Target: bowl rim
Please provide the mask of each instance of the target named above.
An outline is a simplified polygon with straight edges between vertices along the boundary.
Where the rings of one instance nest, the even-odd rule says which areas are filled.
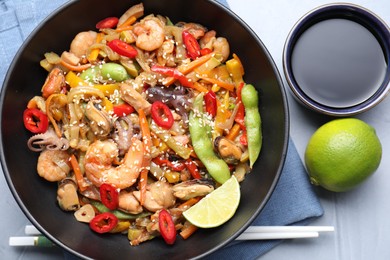
[[[321,5],[307,12],[301,16],[291,29],[286,39],[283,50],[282,57],[283,69],[289,88],[295,99],[308,108],[314,111],[327,115],[341,117],[357,115],[374,107],[384,100],[390,92],[390,28],[382,18],[370,10],[362,6],[355,4],[342,2]],[[367,29],[376,37],[382,48],[387,64],[385,77],[375,93],[364,101],[355,105],[347,107],[332,107],[318,102],[312,99],[302,91],[298,84],[295,80],[293,75],[291,63],[291,56],[295,44],[304,31],[313,25],[321,21],[333,18],[349,19],[358,22],[362,22]]]
[[[229,16],[234,18],[256,41],[263,51],[268,60],[276,78],[283,103],[284,118],[283,141],[283,146],[279,164],[270,188],[263,200],[259,205],[254,213],[243,226],[236,231],[233,236],[227,239],[212,249],[192,259],[196,259],[204,257],[216,251],[229,243],[245,231],[262,211],[272,195],[279,180],[285,163],[289,144],[290,119],[288,101],[283,81],[280,73],[273,58],[263,42],[250,26],[240,17],[229,8],[218,2],[213,0],[203,0],[217,6],[225,11]],[[12,195],[23,213],[32,224],[48,238],[63,249],[83,259],[89,259],[88,257],[74,250],[46,231],[43,227],[31,214],[22,200],[12,182],[11,176],[5,158],[4,147],[0,146],[0,156],[1,166],[8,186]],[[22,43],[15,55],[6,73],[0,93],[0,123],[3,119],[3,106],[7,85],[10,80],[11,74],[17,62],[22,55],[21,51],[26,47],[40,30],[57,15],[65,9],[73,5],[82,0],[71,0],[64,3],[55,9],[40,22],[31,32]],[[0,139],[3,135],[3,131],[0,126]],[[2,144],[4,142],[0,140]]]

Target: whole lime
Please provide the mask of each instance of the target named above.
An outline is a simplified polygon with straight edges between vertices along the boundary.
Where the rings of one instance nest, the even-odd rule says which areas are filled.
[[[312,184],[319,185],[328,190],[336,192],[341,192],[349,190],[359,185],[376,171],[379,166],[382,155],[382,146],[374,128],[361,120],[353,118],[334,119],[333,120],[321,126],[311,137],[306,148],[305,155],[305,164]]]

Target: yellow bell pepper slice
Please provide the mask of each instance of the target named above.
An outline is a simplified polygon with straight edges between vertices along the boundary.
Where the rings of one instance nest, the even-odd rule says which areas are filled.
[[[74,88],[80,86],[88,86],[89,84],[79,77],[72,71],[70,71],[66,74],[65,79],[67,83],[68,83],[71,88]]]
[[[118,84],[98,84],[93,86],[103,92],[104,95],[107,96],[113,95],[116,92],[114,91],[119,91],[119,89],[120,89]]]

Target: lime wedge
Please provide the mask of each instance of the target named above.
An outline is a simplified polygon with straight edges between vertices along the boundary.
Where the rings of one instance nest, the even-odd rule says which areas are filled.
[[[209,194],[207,195],[196,204],[184,212],[183,211],[183,216],[190,222],[194,225],[201,228],[211,228],[219,226],[225,223],[233,216],[237,209],[240,201],[240,186],[236,178],[233,176],[229,179],[222,185]]]

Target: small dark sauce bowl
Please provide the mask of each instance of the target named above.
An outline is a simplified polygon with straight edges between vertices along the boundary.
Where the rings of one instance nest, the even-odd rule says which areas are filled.
[[[323,114],[342,117],[355,115],[366,111],[380,103],[386,97],[389,92],[390,70],[389,62],[390,58],[390,31],[388,25],[378,16],[369,10],[357,5],[346,3],[335,3],[321,6],[310,11],[306,14],[295,24],[286,40],[283,53],[283,69],[289,86],[295,98],[308,108]],[[383,80],[376,90],[374,94],[369,97],[364,101],[355,105],[346,107],[336,107],[315,101],[304,92],[297,82],[294,75],[292,65],[292,54],[298,40],[307,29],[320,22],[329,19],[346,19],[357,23],[363,26],[373,34],[382,48],[386,64],[386,72]]]

